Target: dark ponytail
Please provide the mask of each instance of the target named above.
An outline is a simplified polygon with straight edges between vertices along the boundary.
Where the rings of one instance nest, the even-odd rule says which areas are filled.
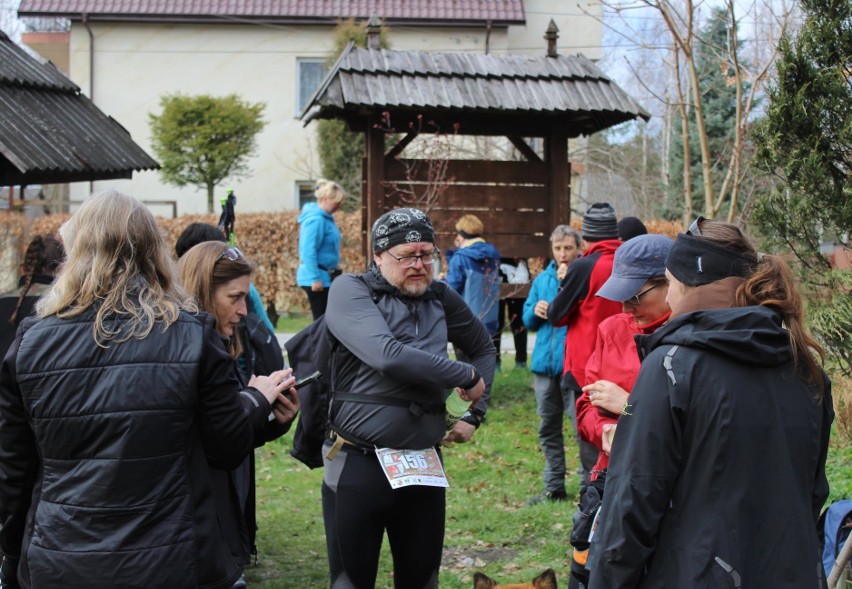
[[[759,253],[748,237],[735,225],[717,221],[705,220],[701,226],[701,237],[754,257],[755,262],[752,271],[735,293],[737,306],[761,305],[770,307],[780,313],[788,333],[795,363],[806,380],[816,385],[821,398],[824,383],[823,374],[817,359],[824,362],[824,350],[807,330],[805,323],[804,305],[791,269],[787,263],[779,256]]]
[[[13,327],[19,324],[18,314],[25,298],[32,285],[34,276],[54,276],[64,257],[64,249],[60,241],[51,236],[36,235],[31,241],[26,251],[24,261],[22,265],[25,272],[23,282],[16,306],[8,321]]]

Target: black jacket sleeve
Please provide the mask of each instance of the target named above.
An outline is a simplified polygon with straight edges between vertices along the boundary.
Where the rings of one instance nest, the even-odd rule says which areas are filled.
[[[822,421],[820,436],[820,454],[812,498],[812,506],[814,522],[818,520],[822,509],[829,494],[829,485],[826,474],[825,465],[827,457],[831,427],[835,417],[832,397],[831,382],[827,375],[823,374],[823,378]]]
[[[234,369],[234,361],[228,354],[220,337],[215,330],[212,317],[207,316],[204,325],[203,350],[199,369],[197,421],[208,462],[214,468],[225,470],[236,468],[254,447],[254,429],[265,427],[271,407],[265,397],[258,391],[250,386],[240,391],[240,384]]]
[[[15,368],[18,350],[25,327],[31,323],[25,322],[19,329],[15,339],[0,367],[0,551],[4,557],[17,559],[20,555],[27,512],[30,506],[33,487],[39,465],[35,437],[27,416],[20,390],[17,385]]]
[[[619,420],[609,464],[601,513],[605,514],[596,533],[597,547],[591,566],[590,587],[637,587],[646,562],[654,552],[659,528],[666,511],[682,463],[682,411],[672,404],[667,379],[661,361],[655,364],[647,360],[630,396],[630,403]]]
[[[563,326],[567,324],[570,316],[576,308],[587,296],[589,291],[591,274],[599,255],[582,257],[572,262],[568,269],[567,273],[560,285],[560,289],[553,301],[550,302],[547,312],[548,322],[555,326]]]

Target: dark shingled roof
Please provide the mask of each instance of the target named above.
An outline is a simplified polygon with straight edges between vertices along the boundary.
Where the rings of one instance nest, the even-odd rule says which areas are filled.
[[[0,185],[57,183],[130,177],[133,171],[158,168],[159,164],[137,145],[122,126],[99,110],[89,99],[80,93],[80,89],[49,63],[43,64],[29,55],[0,31],[0,152]]]
[[[592,61],[582,56],[564,56],[490,55],[463,53],[441,53],[358,48],[350,45],[327,76],[303,114],[303,120],[309,121],[315,118],[343,118],[365,110],[413,110],[434,113],[463,113],[493,115],[551,116],[570,119],[575,115],[583,121],[572,134],[590,134],[636,117],[649,118],[648,113],[624,91],[598,69]]]
[[[525,23],[523,0],[432,0],[424,2],[392,0],[69,0],[22,0],[19,12],[20,16],[53,16],[79,19],[83,13],[91,20],[137,20],[159,22],[167,20],[197,22],[211,21],[230,22],[234,19],[271,22],[333,23],[342,18],[368,18],[374,14],[379,15],[387,24],[416,23],[423,25],[454,25],[463,26],[491,21],[492,26],[499,27]]]

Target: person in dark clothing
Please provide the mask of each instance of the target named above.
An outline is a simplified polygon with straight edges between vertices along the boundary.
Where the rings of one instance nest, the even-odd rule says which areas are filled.
[[[828,493],[825,464],[833,415],[830,383],[817,362],[823,351],[806,330],[802,301],[789,268],[780,256],[760,254],[736,225],[698,218],[686,233],[679,235],[666,260],[666,274],[670,283],[667,299],[672,310],[670,322],[650,335],[636,337],[643,363],[626,407],[622,410],[612,446],[599,527],[592,541],[590,589],[688,587],[692,589],[716,589],[724,587],[817,589],[825,586],[816,529],[817,518]]]
[[[582,227],[583,240],[589,245],[583,255],[571,264],[562,282],[558,293],[547,309],[547,319],[553,326],[568,326],[565,342],[562,388],[571,392],[575,402],[582,393],[582,387],[585,383],[585,366],[594,348],[598,326],[604,319],[621,312],[621,304],[595,295],[611,275],[614,255],[621,242],[617,237],[616,213],[608,203],[595,203],[589,208],[584,217]],[[580,472],[581,484],[588,483],[590,473],[597,460],[598,448],[580,439]]]
[[[54,280],[54,276],[64,257],[64,250],[61,243],[54,237],[46,235],[36,235],[31,241],[27,248],[21,270],[18,288],[0,296],[0,360],[5,355],[14,340],[17,329],[23,319],[33,314],[36,303]]]
[[[247,358],[255,357],[254,350],[244,348],[245,343],[252,344],[238,335],[247,315],[246,301],[253,267],[239,250],[219,241],[208,241],[196,245],[181,258],[179,265],[184,286],[195,298],[200,310],[210,313],[214,317],[217,331],[224,340],[233,360],[232,369],[243,387],[253,374],[264,373],[248,369]],[[251,453],[237,468],[228,470],[210,468],[219,521],[233,556],[242,567],[249,564],[254,545],[255,527],[255,480],[254,457]],[[287,432],[299,408],[298,396],[274,405],[275,420],[263,422],[254,428],[254,447],[277,438]],[[277,369],[283,368],[283,358],[276,343],[279,355]],[[246,587],[242,577],[233,588]],[[288,369],[280,372],[288,377],[292,371]]]
[[[234,234],[235,210],[237,200],[232,188],[227,189],[226,197],[221,199],[222,211],[218,224],[218,228],[226,237],[230,243],[234,243],[235,238]]]
[[[408,208],[390,211],[376,220],[371,233],[373,260],[370,270],[361,275],[345,274],[333,282],[325,322],[336,349],[331,358],[331,401],[330,420],[332,436],[324,445],[323,509],[332,589],[369,589],[374,588],[383,536],[386,530],[394,562],[394,585],[399,589],[437,589],[444,535],[446,482],[438,446],[442,440],[461,442],[469,440],[479,422],[477,416],[468,410],[447,434],[445,398],[458,394],[467,404],[477,402],[491,383],[496,359],[488,332],[459,295],[442,283],[432,281],[432,266],[440,255],[434,243],[434,228],[425,212]],[[448,359],[448,339],[471,357],[470,363]]]
[[[508,324],[512,334],[515,352],[515,368],[527,368],[527,351],[528,333],[523,318],[525,299],[511,296],[499,299],[498,318],[499,323],[496,336],[492,338],[497,352],[498,368],[501,364],[501,337],[508,319]],[[529,284],[530,280],[529,273],[525,260],[512,258],[501,258],[500,269],[501,282],[516,285]]]
[[[241,388],[212,319],[200,314],[179,285],[173,261],[152,213],[138,200],[117,192],[105,192],[89,198],[60,231],[68,256],[53,285],[37,304],[38,318],[25,319],[0,371],[0,585],[29,589],[147,587],[229,589],[241,574],[219,530],[207,462],[225,470],[237,466],[252,449],[254,425],[264,422],[294,380],[281,373],[251,379],[247,387]]]

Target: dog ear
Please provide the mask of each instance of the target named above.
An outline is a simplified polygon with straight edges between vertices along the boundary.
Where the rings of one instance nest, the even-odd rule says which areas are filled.
[[[486,575],[477,571],[474,575],[474,589],[490,589],[496,587],[497,583],[492,579]]]
[[[541,574],[533,580],[533,587],[536,589],[557,589],[557,582],[555,573],[552,568],[548,568]]]

